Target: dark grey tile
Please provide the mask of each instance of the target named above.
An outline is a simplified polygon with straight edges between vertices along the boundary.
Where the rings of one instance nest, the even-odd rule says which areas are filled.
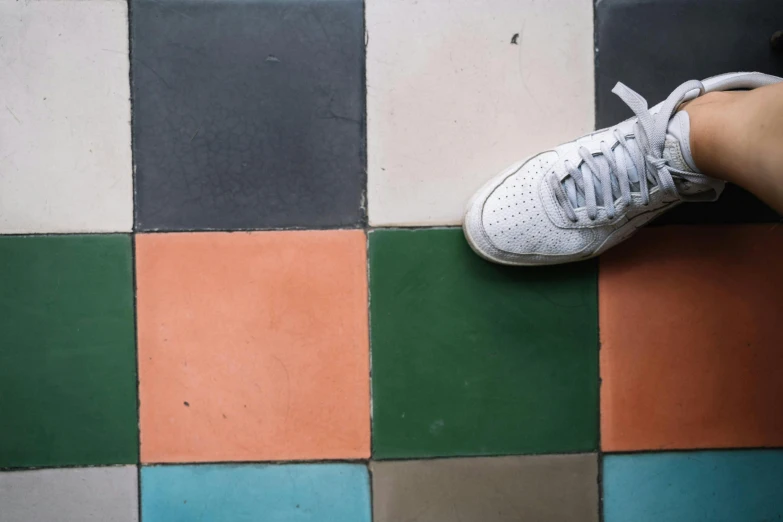
[[[596,522],[598,518],[598,477],[597,456],[592,454],[475,458],[375,462],[371,463],[373,488],[373,521],[380,522],[418,521],[423,522],[470,521],[495,522],[530,521],[545,522]]]
[[[365,159],[364,120],[364,42],[362,0],[131,0],[133,127],[136,174],[136,229],[221,229],[352,226],[364,222]]]
[[[772,49],[771,38],[776,31],[783,29],[783,0],[598,0],[596,6],[596,36],[597,42],[596,77],[596,120],[598,129],[612,125],[632,115],[629,109],[610,91],[617,81],[621,81],[647,98],[651,105],[663,100],[675,87],[687,80],[704,78],[729,71],[758,71],[783,76],[783,51]],[[778,221],[781,217],[750,194],[735,186],[729,186],[717,204],[685,204],[666,215],[656,223],[716,223]]]

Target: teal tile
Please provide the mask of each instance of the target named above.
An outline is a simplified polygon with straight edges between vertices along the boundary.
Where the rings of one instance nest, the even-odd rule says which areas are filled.
[[[136,378],[131,243],[128,235],[75,235],[68,236],[0,237],[0,411],[3,417],[0,432],[0,467],[37,467],[134,463],[138,461]]]
[[[534,268],[504,267],[487,263],[472,253],[458,229],[383,230],[370,233],[370,270],[374,456],[378,458],[543,453],[590,451],[597,447],[598,359],[596,264],[591,262],[558,267]]]
[[[775,521],[783,519],[783,450],[750,450],[746,451],[713,451],[605,456],[603,467],[603,482],[605,522],[706,522]]]
[[[187,522],[196,521],[225,522],[285,521],[298,522],[371,522],[369,474],[365,465],[337,464],[283,464],[279,465],[208,465],[144,467],[141,474],[142,518],[143,522]]]

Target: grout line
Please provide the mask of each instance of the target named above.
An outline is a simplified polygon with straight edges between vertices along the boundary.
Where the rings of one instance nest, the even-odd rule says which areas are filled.
[[[602,415],[601,400],[602,386],[601,363],[601,339],[600,316],[600,280],[601,262],[600,257],[596,260],[595,285],[596,291],[595,295],[596,303],[596,311],[595,315],[597,336],[596,340],[597,348],[596,352],[597,362],[597,380],[598,392],[597,397],[598,401],[596,418],[597,426],[597,467],[598,511],[598,518],[599,522],[604,522],[604,505],[603,462],[602,429]]]
[[[6,473],[29,472],[36,471],[59,470],[95,469],[114,468],[121,468],[136,467],[136,463],[123,463],[121,464],[70,464],[50,466],[15,467],[0,467],[0,473]]]
[[[11,238],[15,237],[20,238],[51,237],[74,236],[110,236],[114,235],[125,236],[132,235],[134,231],[128,230],[126,231],[82,231],[60,232],[34,232],[22,233],[0,234],[0,238]]]
[[[279,466],[293,464],[344,464],[367,465],[373,462],[405,462],[434,461],[464,459],[507,458],[528,458],[559,456],[570,456],[595,454],[595,451],[583,450],[563,453],[508,454],[443,455],[437,456],[422,456],[375,459],[371,458],[319,459],[301,459],[242,461],[205,461],[195,462],[191,461],[173,462],[146,462],[115,464],[94,464],[90,465],[74,464],[56,466],[0,468],[0,472],[16,472],[57,469],[99,468],[112,467],[125,467],[134,466],[139,468],[179,466],[199,466],[222,465],[230,466],[255,465]]]
[[[379,230],[417,231],[418,230],[450,230],[462,228],[462,224],[440,224],[438,225],[410,225],[412,226],[398,225],[372,226],[367,227],[368,232]]]
[[[364,196],[365,218],[363,225],[365,233],[366,276],[367,292],[367,324],[369,371],[369,417],[370,459],[372,459],[374,450],[374,434],[373,413],[374,409],[373,384],[372,343],[372,322],[371,291],[370,284],[371,280],[370,261],[370,234],[373,228],[370,224],[369,179],[369,139],[368,126],[369,116],[368,111],[367,60],[369,44],[369,32],[367,24],[367,1],[363,0],[362,6],[363,42],[362,79],[362,99],[364,103],[363,134],[364,172]],[[370,477],[370,498],[371,520],[374,507],[374,496],[372,484],[372,472],[368,464],[368,473]]]
[[[133,53],[133,21],[132,6],[133,0],[126,0],[127,4],[128,22],[127,26],[128,30],[128,53],[129,65],[130,121],[131,130],[130,135],[131,157],[132,191],[132,221],[131,228],[133,232],[137,232],[137,214],[138,202],[137,191],[136,138],[135,111]]]
[[[131,234],[130,238],[131,244],[133,306],[136,390],[137,438],[136,446],[137,452],[136,474],[137,484],[137,521],[142,522],[142,487],[141,464],[141,438],[140,415],[140,383],[139,360],[138,309],[136,261],[136,237],[135,233],[137,220],[137,190],[135,132],[135,111],[133,65],[133,15],[132,0],[127,0],[128,61],[129,100],[130,114],[130,138],[131,160],[132,197]]]
[[[368,358],[369,362],[368,366],[369,372],[368,376],[369,380],[369,412],[370,442],[370,458],[372,458],[373,452],[373,413],[374,409],[373,396],[373,378],[372,339],[372,329],[371,286],[370,243],[369,231],[365,231],[365,236],[365,270],[367,293],[366,299],[367,315],[367,334]]]
[[[366,467],[368,475],[369,489],[369,520],[374,520],[374,509],[375,501],[374,497],[373,476],[373,470],[370,462],[368,462]]]
[[[601,262],[599,257],[596,263],[596,318],[598,339],[596,339],[598,360],[597,369],[598,400],[597,413],[597,466],[598,522],[605,522],[604,498],[603,453],[601,423],[602,410],[601,405],[601,397],[602,383],[600,358],[601,360],[600,302],[599,293]],[[593,71],[594,75],[593,82],[593,131],[597,130],[598,118],[599,90],[599,59],[598,36],[598,0],[593,0],[592,4],[593,18]]]
[[[141,522],[141,512],[142,508],[141,499],[142,495],[141,486],[142,479],[141,474],[141,438],[140,415],[140,383],[139,360],[138,310],[138,299],[136,263],[136,237],[132,234],[131,239],[133,300],[134,322],[134,344],[136,387],[136,396],[137,402],[136,406],[137,422],[137,461],[136,465],[137,471],[137,487],[138,521]]]
[[[178,229],[139,229],[135,230],[136,233],[145,234],[165,234],[188,233],[210,232],[231,233],[297,231],[319,231],[342,230],[365,230],[366,228],[362,223],[346,225],[312,226],[302,226],[298,225],[287,227],[251,227],[229,228],[196,228],[190,229],[186,228]]]
[[[369,225],[369,185],[368,162],[369,153],[368,150],[368,124],[367,81],[367,50],[369,42],[369,35],[367,27],[366,8],[366,1],[362,1],[362,50],[361,71],[360,75],[361,79],[361,100],[363,103],[363,115],[360,134],[362,142],[360,150],[362,155],[361,162],[363,168],[362,177],[363,189],[361,199],[363,203],[363,214],[361,222],[361,226],[366,229]]]
[[[461,224],[410,225],[412,226],[400,225],[395,225],[373,226],[361,223],[352,225],[319,226],[302,226],[259,228],[235,228],[231,229],[213,228],[183,229],[167,229],[135,230],[134,232],[140,234],[167,234],[188,233],[211,232],[229,233],[256,232],[316,231],[321,231],[362,230],[367,232],[371,232],[377,230],[399,230],[408,231],[425,230],[456,229],[461,228]]]
[[[122,231],[80,231],[58,232],[25,232],[5,234],[0,234],[0,238],[5,237],[30,237],[96,235],[125,235],[148,234],[173,234],[196,233],[238,233],[261,232],[286,232],[309,231],[347,231],[362,230],[366,232],[377,230],[430,230],[459,228],[459,225],[393,226],[385,226],[377,227],[358,224],[348,226],[342,225],[319,227],[298,226],[273,228],[239,228],[233,229],[203,228],[199,229],[145,230],[137,229]]]
[[[361,73],[362,83],[361,88],[364,107],[364,116],[362,120],[362,132],[363,174],[364,188],[363,192],[364,214],[362,225],[365,236],[365,272],[367,293],[366,300],[367,319],[368,375],[369,410],[369,436],[370,456],[366,463],[369,497],[369,516],[371,521],[374,517],[374,494],[372,470],[370,464],[373,454],[373,390],[372,367],[372,340],[370,270],[370,259],[369,236],[371,231],[370,220],[369,185],[369,158],[367,81],[367,53],[369,42],[369,35],[367,25],[367,8],[366,1],[362,1],[363,57],[361,67]]]
[[[74,464],[47,466],[19,467],[0,467],[0,473],[9,473],[44,470],[136,467],[140,469],[150,467],[191,466],[207,466],[214,465],[237,466],[249,465],[282,466],[292,464],[337,464],[368,465],[372,463],[433,461],[482,459],[493,458],[529,458],[534,459],[540,457],[565,457],[583,455],[598,455],[602,458],[618,456],[677,454],[691,454],[711,452],[725,452],[729,453],[763,451],[783,451],[783,446],[753,446],[749,447],[720,447],[698,448],[614,451],[606,452],[602,451],[580,450],[571,452],[549,453],[448,455],[388,458],[324,459],[274,460],[245,461],[161,462],[105,464]]]
[[[597,130],[599,107],[599,76],[598,72],[599,68],[598,25],[597,3],[601,0],[595,0],[592,2],[593,14],[593,67],[594,77],[593,86],[594,90],[593,97],[593,113],[594,117],[593,124],[593,131]]]
[[[360,230],[370,233],[376,231],[413,231],[436,230],[455,230],[462,227],[458,224],[420,225],[394,225],[374,226],[357,224],[348,226],[342,225],[318,227],[309,227],[299,226],[275,228],[253,228],[219,229],[208,228],[196,229],[156,230],[99,231],[45,232],[35,232],[0,234],[0,239],[7,237],[44,237],[118,235],[162,234],[209,233],[248,233],[263,232],[350,231]],[[665,229],[670,229],[678,227],[689,228],[695,227],[702,228],[753,227],[770,225],[773,229],[783,223],[783,218],[779,221],[720,223],[677,223],[657,225],[649,225],[644,228]]]
[[[633,450],[609,451],[602,451],[602,456],[606,457],[623,456],[648,455],[680,453],[727,452],[760,451],[779,451],[783,450],[783,446],[750,446],[746,447],[709,447],[687,448],[667,448],[655,449]]]
[[[213,461],[191,462],[156,462],[142,463],[141,467],[145,468],[154,467],[165,467],[188,466],[196,467],[211,466],[244,466],[248,465],[263,466],[307,465],[312,464],[332,465],[336,464],[365,465],[369,464],[369,459],[365,458],[359,458],[355,459],[345,459],[297,460],[252,461]]]

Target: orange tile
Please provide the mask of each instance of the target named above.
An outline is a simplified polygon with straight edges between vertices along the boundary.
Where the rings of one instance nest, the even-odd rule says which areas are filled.
[[[602,259],[600,267],[601,389],[602,446],[605,451],[772,446],[783,446],[783,332],[783,226],[761,225],[755,226],[649,228]]]
[[[141,446],[142,462],[236,461],[365,458],[370,454],[369,372],[365,233],[361,231],[294,231],[290,232],[141,234],[136,239]]]

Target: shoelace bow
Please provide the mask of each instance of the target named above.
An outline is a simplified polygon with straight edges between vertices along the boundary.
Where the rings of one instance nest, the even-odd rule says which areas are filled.
[[[683,84],[673,91],[654,115],[650,113],[647,101],[640,95],[619,81],[612,91],[629,106],[637,118],[633,134],[637,147],[629,148],[627,140],[632,137],[623,135],[618,128],[613,129],[613,137],[630,158],[639,178],[639,192],[644,206],[649,203],[651,187],[658,186],[665,195],[675,198],[680,198],[672,174],[695,183],[711,184],[711,179],[703,175],[676,169],[669,165],[663,154],[669,121],[687,94],[695,89],[704,94],[704,87],[701,82],[693,80]],[[617,154],[603,140],[600,144],[601,155],[605,161],[598,161],[585,146],[579,148],[579,156],[587,167],[588,175],[584,175],[578,167],[565,160],[564,166],[570,178],[572,197],[578,192],[583,195],[589,219],[597,219],[598,209],[596,191],[600,189],[607,216],[611,219],[616,216],[616,198],[630,206],[633,201],[631,194],[632,182],[629,176],[630,166],[623,155]],[[554,173],[549,179],[557,199],[571,221],[578,222],[575,208],[565,186],[569,178],[562,181]]]

